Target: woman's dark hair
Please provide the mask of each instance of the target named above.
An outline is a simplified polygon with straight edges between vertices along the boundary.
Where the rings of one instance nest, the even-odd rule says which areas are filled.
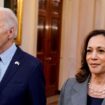
[[[81,66],[77,74],[75,75],[78,82],[81,83],[85,81],[89,75],[91,75],[86,61],[87,48],[89,40],[93,37],[95,36],[102,35],[105,37],[105,30],[94,30],[90,32],[87,36],[85,40],[84,44],[81,55]]]

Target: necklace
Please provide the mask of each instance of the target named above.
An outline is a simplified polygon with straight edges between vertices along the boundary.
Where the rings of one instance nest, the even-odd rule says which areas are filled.
[[[93,96],[100,97],[101,98],[105,98],[105,85],[103,86],[97,86],[90,83],[88,83],[89,93],[90,94]]]

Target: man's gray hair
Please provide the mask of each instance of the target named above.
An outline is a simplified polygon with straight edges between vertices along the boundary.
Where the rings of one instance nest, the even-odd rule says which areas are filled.
[[[14,12],[10,9],[8,8],[0,7],[0,11],[2,14],[2,16],[0,18],[1,21],[1,18],[4,25],[5,29],[4,27],[4,30],[9,29],[13,27],[15,28],[14,38],[18,37],[17,36],[18,28],[18,21],[17,17]]]

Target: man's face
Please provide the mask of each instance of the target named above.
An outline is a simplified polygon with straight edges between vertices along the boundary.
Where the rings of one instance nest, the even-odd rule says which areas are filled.
[[[2,29],[4,28],[0,26],[0,52],[4,52],[3,51],[6,47],[8,43],[9,39],[8,36],[9,38],[8,34],[8,31]],[[0,23],[1,23],[1,22],[0,21]]]
[[[5,21],[1,18],[4,18],[1,16],[1,12],[0,15],[0,53],[4,52],[4,51],[10,47],[13,42],[13,38],[9,38],[12,36],[12,32],[10,28],[9,30],[6,26],[6,25]]]

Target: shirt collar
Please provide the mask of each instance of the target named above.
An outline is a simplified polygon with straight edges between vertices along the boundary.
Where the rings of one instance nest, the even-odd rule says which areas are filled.
[[[11,61],[12,58],[15,53],[17,48],[14,42],[6,51],[1,54],[0,55],[1,58],[3,63],[6,64],[6,63]]]

